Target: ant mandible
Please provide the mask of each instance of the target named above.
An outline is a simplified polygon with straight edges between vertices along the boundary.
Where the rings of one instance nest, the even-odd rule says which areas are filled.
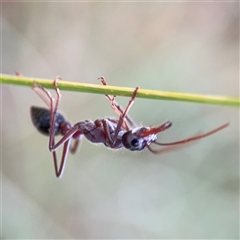
[[[105,95],[108,100],[110,101],[112,109],[116,112],[120,119],[110,118],[104,118],[93,121],[89,120],[81,121],[73,125],[65,120],[62,114],[58,113],[58,107],[60,102],[61,96],[59,88],[57,86],[57,81],[61,79],[58,76],[53,83],[55,91],[57,96],[55,101],[50,92],[41,85],[36,83],[33,84],[33,89],[47,105],[48,109],[33,106],[31,109],[31,117],[34,125],[40,133],[49,136],[49,150],[52,152],[55,172],[56,177],[61,177],[63,173],[68,153],[68,152],[75,153],[83,136],[93,143],[102,143],[107,147],[114,149],[124,147],[129,150],[134,151],[141,151],[146,147],[150,151],[155,154],[161,153],[161,150],[154,150],[150,145],[153,143],[162,146],[168,146],[182,144],[204,138],[221,130],[229,125],[229,122],[215,129],[204,134],[189,138],[174,142],[166,143],[161,143],[157,142],[157,134],[171,127],[172,123],[167,121],[155,127],[138,127],[129,115],[128,113],[135,100],[139,88],[136,87],[126,108],[124,110],[115,100],[115,96]],[[56,151],[63,144],[62,156],[59,168],[58,165]],[[63,137],[55,144],[55,136],[61,134]],[[103,77],[99,77],[103,85],[108,85]],[[71,138],[75,141],[73,145],[70,145]]]

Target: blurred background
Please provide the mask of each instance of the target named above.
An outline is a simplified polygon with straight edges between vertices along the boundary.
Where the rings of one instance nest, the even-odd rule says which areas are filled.
[[[80,149],[75,155],[69,155],[64,174],[60,180],[55,177],[51,153],[48,150],[48,138],[38,133],[31,122],[29,109],[32,105],[44,107],[44,103],[31,89],[26,87],[1,85],[2,113],[1,123],[2,143],[2,238],[7,239],[126,238],[173,238],[230,239],[239,237],[239,112],[237,108],[178,102],[137,99],[130,111],[132,118],[138,123],[144,125],[155,125],[167,120],[174,122],[172,128],[159,135],[159,141],[166,142],[175,141],[211,130],[227,122],[231,123],[230,127],[207,138],[158,155],[153,154],[146,150],[138,153],[125,150],[110,150],[102,145],[94,145],[84,139]],[[59,75],[63,80],[99,84],[98,77],[104,76],[109,85],[169,91],[234,96],[239,96],[239,3],[229,2],[209,3],[194,2],[155,3],[79,2],[31,3],[3,2],[2,7],[2,74],[14,74],[16,70],[25,76],[52,79]],[[105,97],[101,95],[71,92],[62,92],[60,110],[72,124],[82,120],[116,116]],[[129,98],[117,97],[117,101],[124,107],[128,103]]]

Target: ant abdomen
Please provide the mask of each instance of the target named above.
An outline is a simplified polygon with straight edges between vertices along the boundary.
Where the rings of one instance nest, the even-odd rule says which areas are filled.
[[[45,135],[49,135],[50,127],[50,110],[48,109],[32,106],[30,110],[31,112],[31,117],[33,124],[39,132]],[[63,116],[59,113],[57,111],[56,115],[55,128],[55,135],[56,135],[60,134],[60,129],[59,127],[61,123],[65,122],[65,120]]]

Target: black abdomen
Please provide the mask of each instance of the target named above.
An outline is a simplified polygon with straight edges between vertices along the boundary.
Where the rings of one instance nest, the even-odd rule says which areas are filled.
[[[48,109],[37,107],[32,106],[30,110],[31,114],[31,117],[33,124],[39,132],[45,135],[49,135],[50,125],[50,110]],[[59,113],[56,113],[55,131],[55,135],[56,135],[60,133],[60,131],[59,127],[61,123],[65,122],[65,120],[63,116]]]

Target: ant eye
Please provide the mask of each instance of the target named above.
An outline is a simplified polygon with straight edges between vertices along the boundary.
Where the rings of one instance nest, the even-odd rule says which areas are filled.
[[[137,138],[133,138],[135,139],[132,139],[131,144],[134,148],[135,147],[139,146],[139,140]]]
[[[131,131],[124,133],[122,137],[122,142],[125,148],[126,148],[133,151],[137,150],[139,151],[143,149],[144,148],[144,144],[141,138],[138,138],[136,134]]]

